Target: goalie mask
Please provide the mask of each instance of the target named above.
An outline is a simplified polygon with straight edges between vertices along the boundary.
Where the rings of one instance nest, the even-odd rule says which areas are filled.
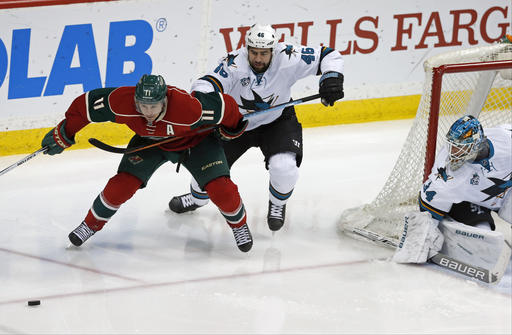
[[[145,117],[149,124],[161,120],[165,114],[167,102],[167,86],[162,76],[158,75],[152,75],[144,74],[135,87],[135,104],[137,111]]]
[[[448,144],[448,148],[449,154],[447,163],[453,171],[458,169],[467,161],[472,162],[477,156],[481,146],[485,138],[482,126],[478,120],[472,116],[463,116],[453,123],[446,135],[446,140]]]

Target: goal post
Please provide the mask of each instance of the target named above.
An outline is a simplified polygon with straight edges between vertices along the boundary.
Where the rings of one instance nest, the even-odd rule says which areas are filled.
[[[512,43],[499,43],[492,45],[445,53],[430,58],[424,63],[425,79],[422,95],[415,118],[394,167],[381,191],[371,203],[343,211],[338,224],[339,229],[356,238],[363,236],[354,232],[363,230],[374,233],[391,240],[397,242],[403,226],[404,213],[418,209],[418,199],[420,188],[430,173],[437,153],[444,144],[444,138],[451,124],[460,117],[468,114],[478,117],[484,128],[506,123],[512,124]]]

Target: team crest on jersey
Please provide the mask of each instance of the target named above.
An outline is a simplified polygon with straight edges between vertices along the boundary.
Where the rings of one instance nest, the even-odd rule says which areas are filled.
[[[485,199],[482,201],[486,201],[494,197],[503,197],[508,188],[512,187],[512,181],[510,173],[508,176],[509,178],[508,180],[504,179],[504,180],[497,178],[488,178],[494,185],[491,186],[485,189],[481,190],[482,193],[489,195],[490,196]]]
[[[251,90],[253,94],[254,98],[254,100],[248,100],[241,96],[240,97],[242,104],[241,108],[251,111],[256,111],[270,108],[277,99],[279,97],[274,97],[274,94],[271,94],[270,96],[263,98],[259,95],[253,90]]]
[[[479,178],[478,174],[474,173],[471,179],[470,180],[470,184],[473,185],[478,185],[479,183]]]
[[[250,79],[251,78],[248,77],[240,79],[240,82],[243,87],[245,87],[250,84]]]
[[[132,156],[127,159],[134,165],[141,163],[143,160],[140,156],[136,155],[134,156]]]

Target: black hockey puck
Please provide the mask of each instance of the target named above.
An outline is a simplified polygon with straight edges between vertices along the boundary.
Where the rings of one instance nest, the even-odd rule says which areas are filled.
[[[40,300],[30,300],[32,301],[28,301],[28,306],[37,306],[41,304]]]

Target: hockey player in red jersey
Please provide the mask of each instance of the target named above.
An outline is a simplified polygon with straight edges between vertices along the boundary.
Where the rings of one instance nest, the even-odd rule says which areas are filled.
[[[42,146],[48,148],[46,153],[52,155],[61,153],[64,149],[74,144],[74,135],[89,123],[110,121],[125,124],[136,133],[128,144],[128,149],[145,145],[166,138],[176,138],[174,141],[132,153],[124,154],[117,171],[94,201],[83,222],[68,235],[72,245],[79,246],[101,229],[123,204],[133,196],[138,189],[145,187],[152,174],[164,163],[169,161],[185,167],[207,192],[209,197],[217,206],[232,230],[238,247],[244,253],[252,248],[252,237],[246,222],[246,213],[237,187],[230,178],[230,171],[219,139],[228,140],[238,137],[243,133],[247,125],[239,111],[237,104],[231,96],[215,92],[209,93],[196,92],[189,94],[185,91],[175,87],[166,85],[164,79],[158,75],[143,75],[136,86],[112,88],[100,88],[85,93],[76,98],[68,109],[63,120],[42,139]]]

